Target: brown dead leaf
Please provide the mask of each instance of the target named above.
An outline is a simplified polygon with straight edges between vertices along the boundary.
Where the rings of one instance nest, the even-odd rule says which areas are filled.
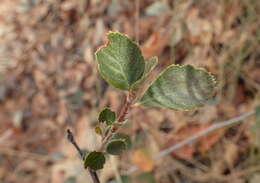
[[[213,28],[210,22],[206,19],[199,16],[199,9],[195,8],[194,8],[189,11],[189,12],[186,19],[186,24],[190,33],[190,34],[188,37],[190,41],[194,44],[195,43],[200,43],[209,44],[211,41],[213,37]]]
[[[173,138],[171,138],[168,142],[168,147],[176,144],[187,139],[188,138],[205,130],[211,126],[211,124],[192,124],[194,125],[189,125],[184,127],[177,131]],[[223,131],[219,131],[218,132],[214,132],[214,133],[203,137],[199,139],[197,143],[199,147],[198,151],[202,153],[203,154],[209,151],[212,146],[216,144],[223,135]],[[192,158],[194,153],[196,152],[196,148],[194,144],[193,144],[186,146],[179,149],[173,152],[171,154],[180,158],[187,159]]]
[[[190,159],[194,156],[193,155],[196,151],[195,147],[192,145],[188,145],[186,146],[185,146],[172,152],[172,155],[182,159]],[[182,140],[178,140],[172,139],[167,143],[171,144],[171,146],[172,146],[180,142]]]
[[[149,156],[148,152],[147,152],[143,149],[138,149],[133,152],[133,156],[132,160],[134,164],[138,166],[142,171],[147,172],[152,171],[154,167],[154,163],[152,158],[150,157],[152,156]]]
[[[157,56],[161,55],[162,52],[164,48],[168,45],[170,40],[169,35],[168,35],[162,31],[161,33],[159,32],[154,32],[145,43],[142,47],[142,52],[145,58],[149,58],[153,56]]]
[[[196,125],[188,125],[190,126],[186,126],[177,131],[173,138],[168,141],[167,146],[172,146],[188,138],[188,137],[200,132],[202,130],[200,126]],[[196,150],[195,149],[194,145],[190,145],[181,148],[173,152],[172,153],[173,156],[176,156],[180,158],[187,159],[192,158],[192,157]]]
[[[220,139],[224,134],[224,130],[220,130],[215,132],[214,133],[204,137],[199,140],[199,152],[202,154],[204,154],[208,152],[212,147],[213,146],[217,143],[218,143]]]

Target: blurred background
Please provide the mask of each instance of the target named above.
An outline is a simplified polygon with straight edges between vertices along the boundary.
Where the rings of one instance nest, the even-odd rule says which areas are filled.
[[[217,131],[199,140],[194,144],[186,146],[158,160],[150,158],[163,150],[205,129],[212,125],[254,110],[259,103],[260,72],[260,0],[254,0],[95,0],[1,0],[0,7],[0,183],[81,183],[92,182],[84,169],[76,151],[66,139],[66,129],[70,128],[74,133],[77,141],[82,149],[93,150],[99,146],[100,140],[93,129],[97,123],[97,116],[102,107],[109,106],[117,112],[121,105],[125,94],[109,86],[98,74],[94,53],[105,41],[106,33],[110,30],[116,30],[126,34],[140,44],[145,57],[158,56],[159,62],[158,70],[172,64],[190,64],[204,68],[216,76],[218,83],[215,103],[196,110],[183,112],[165,109],[133,107],[129,115],[129,123],[120,131],[132,137],[132,149],[120,156],[112,156],[99,174],[102,183],[120,182],[118,176],[127,175],[122,178],[123,183],[129,182],[148,183],[212,183],[217,182],[260,183],[260,144],[259,140],[260,126],[253,117],[249,118],[239,125]],[[133,166],[138,166],[139,170],[132,172]]]

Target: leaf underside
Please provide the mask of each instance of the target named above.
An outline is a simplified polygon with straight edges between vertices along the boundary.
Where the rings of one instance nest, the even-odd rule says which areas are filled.
[[[183,66],[173,65],[170,66],[163,72],[160,75],[155,81],[148,89],[140,101],[141,105],[145,106],[156,107],[166,107],[171,109],[180,110],[191,110],[204,105],[207,104],[208,100],[214,95],[214,90],[216,82],[213,76],[209,73],[201,69],[196,68],[190,65]]]
[[[97,57],[99,71],[103,78],[110,84],[116,88],[123,90],[129,90],[133,84],[141,78],[143,74],[145,66],[145,62],[140,49],[137,44],[133,42],[126,36],[120,33],[116,32],[110,32],[108,35],[108,41],[107,45],[100,48],[96,53],[96,59]]]

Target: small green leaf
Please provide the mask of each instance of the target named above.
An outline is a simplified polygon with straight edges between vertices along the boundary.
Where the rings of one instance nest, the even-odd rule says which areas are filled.
[[[166,107],[171,109],[182,110],[189,110],[194,109],[208,103],[208,100],[211,99],[214,94],[214,90],[216,82],[213,76],[209,73],[201,69],[196,68],[190,65],[183,66],[171,65],[163,72],[160,75],[155,81],[148,89],[144,95],[141,99],[141,104],[145,106],[158,107]]]
[[[130,40],[127,36],[122,34],[118,32],[109,32],[108,37],[108,43],[104,46],[97,50],[96,54],[96,58],[98,62],[99,71],[103,78],[110,84],[116,88],[123,90],[129,90],[133,84],[141,78],[143,74],[145,66],[145,62],[140,49],[138,45]]]
[[[85,168],[89,167],[90,168],[94,170],[102,169],[105,162],[105,157],[103,153],[102,152],[98,152],[95,151],[91,152],[85,157],[84,164]]]
[[[103,134],[102,130],[100,126],[96,126],[95,129],[96,134],[101,135],[99,136],[103,136]]]
[[[100,121],[98,122],[105,122],[108,124],[106,125],[111,125],[115,122],[116,118],[116,116],[115,112],[111,111],[109,108],[105,108],[104,110],[100,112],[98,120]]]
[[[126,151],[126,145],[125,141],[121,139],[116,139],[118,140],[111,140],[108,144],[106,148],[107,153],[111,154],[112,155],[117,155],[121,154],[125,149]]]
[[[126,149],[130,149],[132,145],[132,143],[130,137],[128,135],[120,133],[115,133],[117,134],[113,134],[115,135],[111,138],[114,139],[119,139],[124,140],[124,141],[126,145]]]
[[[142,77],[135,83],[133,85],[131,89],[134,90],[138,89],[145,81],[146,79],[153,70],[158,63],[158,59],[157,57],[153,57],[151,58],[146,60],[145,63],[145,69]]]

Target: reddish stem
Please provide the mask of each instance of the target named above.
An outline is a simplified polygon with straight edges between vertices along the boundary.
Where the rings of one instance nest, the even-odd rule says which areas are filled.
[[[122,122],[125,121],[125,118],[127,114],[131,104],[131,100],[130,102],[128,97],[126,97],[125,100],[124,104],[120,112],[117,120],[118,122]]]
[[[118,118],[117,119],[118,122],[122,122],[125,121],[126,116],[130,107],[132,103],[133,99],[132,100],[129,94],[128,96],[126,96],[123,106],[120,111],[119,114]],[[99,150],[102,151],[108,142],[112,137],[114,133],[118,130],[118,126],[113,126],[113,127],[108,135],[104,138],[100,148]]]

